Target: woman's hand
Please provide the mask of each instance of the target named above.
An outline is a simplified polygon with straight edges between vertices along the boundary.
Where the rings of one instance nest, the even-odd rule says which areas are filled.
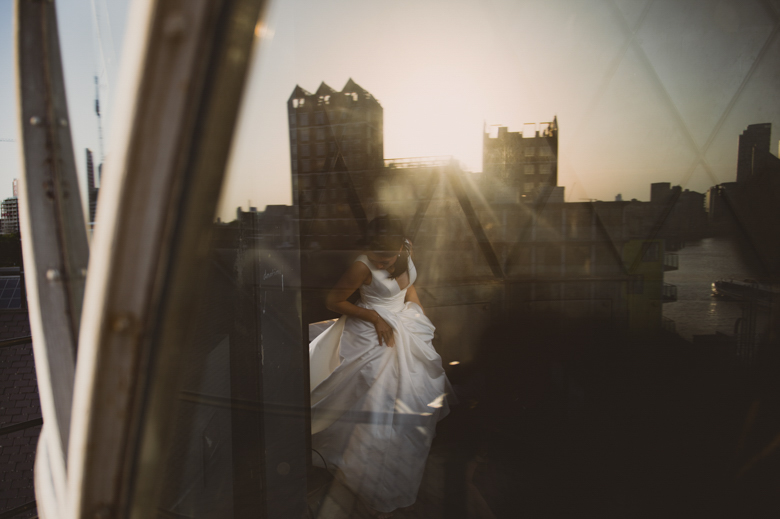
[[[389,347],[394,347],[394,332],[392,328],[379,314],[374,311],[375,317],[373,321],[379,341],[379,345],[382,346],[384,342]]]

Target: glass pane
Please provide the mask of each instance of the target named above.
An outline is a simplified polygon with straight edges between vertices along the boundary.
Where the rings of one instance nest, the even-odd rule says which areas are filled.
[[[780,432],[772,411],[780,373],[776,292],[780,251],[777,247],[780,103],[777,99],[779,2],[583,2],[579,1],[360,3],[343,0],[324,10],[303,2],[273,2],[256,30],[257,46],[213,232],[209,273],[200,282],[204,296],[192,321],[196,338],[181,361],[182,381],[164,473],[159,514],[188,517],[357,517],[415,507],[411,517],[467,517],[660,515],[667,510],[733,510],[748,516],[777,502],[772,490],[773,440]],[[378,342],[392,328],[394,349]]]
[[[292,4],[274,4],[264,24],[215,228],[239,237],[237,279],[252,283],[259,338],[241,356],[261,352],[265,362],[244,373],[263,382],[256,393],[263,420],[257,443],[265,445],[263,502],[267,515],[301,513],[303,499],[314,517],[350,516],[370,508],[386,513],[415,504],[419,517],[604,514],[614,507],[656,513],[673,504],[694,505],[685,480],[713,481],[703,493],[716,506],[756,507],[734,496],[770,497],[732,480],[736,470],[704,463],[736,451],[736,431],[749,430],[737,464],[751,482],[764,478],[750,460],[767,445],[754,426],[743,423],[752,402],[770,397],[742,377],[776,372],[771,304],[778,254],[769,222],[778,218],[770,198],[777,195],[779,105],[767,98],[778,78],[775,62],[780,48],[771,33],[779,16],[769,4],[725,2],[682,6],[653,3],[503,2],[496,4],[365,5],[316,13]],[[425,313],[384,312],[398,290],[381,264],[368,260],[371,281],[334,309],[332,288],[362,253],[361,238],[381,214],[397,217],[414,249],[415,287]],[[271,408],[301,402],[292,389],[311,391],[311,446],[298,436],[306,420],[281,421]],[[375,330],[351,304],[376,312],[395,329],[396,349],[378,347]],[[265,333],[270,326],[298,338],[300,321],[309,339],[294,347]],[[280,295],[282,279],[301,304],[267,304],[265,297]],[[726,410],[715,403],[726,386],[739,393]],[[364,360],[365,356],[397,365],[391,377]],[[676,474],[658,495],[650,482]],[[309,381],[299,357],[310,349]],[[720,435],[709,426],[714,422],[728,424]],[[693,401],[704,407],[691,417]],[[445,399],[426,398],[438,389]]]

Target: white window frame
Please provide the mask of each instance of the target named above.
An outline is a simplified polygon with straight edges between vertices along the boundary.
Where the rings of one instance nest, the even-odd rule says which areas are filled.
[[[161,444],[150,439],[164,438],[170,425],[169,413],[175,398],[170,392],[179,370],[174,359],[186,342],[184,325],[196,288],[187,288],[205,265],[205,247],[224,174],[263,0],[206,0],[184,3],[161,0],[136,0],[131,4],[121,73],[111,158],[104,174],[94,238],[89,252],[72,150],[54,3],[17,0],[15,14],[16,64],[23,173],[20,184],[20,208],[29,310],[44,425],[36,458],[35,481],[38,516],[48,519],[154,517],[160,478]]]

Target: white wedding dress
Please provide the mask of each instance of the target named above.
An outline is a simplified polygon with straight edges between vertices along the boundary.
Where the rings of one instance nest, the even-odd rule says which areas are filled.
[[[355,260],[365,263],[372,272],[371,284],[361,286],[358,306],[375,310],[394,330],[395,347],[380,346],[374,325],[355,317],[343,316],[310,343],[310,358],[313,448],[323,456],[330,468],[337,468],[340,479],[370,507],[385,512],[412,505],[416,500],[429,449],[435,433],[436,422],[449,413],[447,395],[452,393],[439,356],[431,344],[435,328],[416,303],[404,302],[408,287],[402,290],[396,280],[391,278],[387,271],[376,269],[364,254]],[[409,287],[416,281],[416,269],[409,258]],[[313,454],[314,464],[320,464],[319,456]]]

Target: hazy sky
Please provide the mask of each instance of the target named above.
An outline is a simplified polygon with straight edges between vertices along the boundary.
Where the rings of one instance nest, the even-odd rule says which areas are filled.
[[[566,186],[566,200],[630,198],[649,199],[649,183],[667,181],[698,191],[735,178],[737,137],[749,123],[774,123],[772,152],[777,153],[780,117],[780,37],[774,29],[780,16],[780,0],[526,0],[368,1],[348,0],[289,0],[272,4],[265,19],[246,96],[220,215],[229,219],[238,206],[290,203],[290,173],[286,102],[296,84],[312,92],[324,81],[339,91],[350,77],[373,94],[384,107],[386,158],[452,154],[470,171],[481,172],[482,125],[507,124],[512,131],[521,130],[524,123],[549,121],[556,114],[560,125],[559,184]],[[114,92],[117,59],[110,59],[112,45],[120,57],[126,9],[126,0],[96,0],[105,57],[98,57],[90,0],[57,0],[76,156],[83,174],[83,147],[97,148],[93,76],[99,70],[104,97]],[[16,138],[12,61],[11,0],[0,0],[0,70],[9,71],[0,76],[0,138]],[[19,173],[15,144],[0,143],[0,197],[10,194],[10,180]]]

